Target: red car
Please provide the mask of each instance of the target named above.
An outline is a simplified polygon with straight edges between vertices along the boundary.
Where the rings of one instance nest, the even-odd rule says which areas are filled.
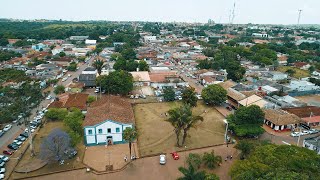
[[[179,158],[179,154],[178,156],[177,152],[174,152],[169,154],[173,155],[172,156],[174,160],[178,160]]]
[[[12,150],[5,150],[4,149],[3,154],[10,155],[11,155],[15,152]]]

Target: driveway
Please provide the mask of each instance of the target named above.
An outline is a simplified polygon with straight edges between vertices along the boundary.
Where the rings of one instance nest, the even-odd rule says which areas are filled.
[[[178,171],[178,167],[185,166],[184,160],[188,153],[196,153],[211,152],[213,149],[217,155],[221,155],[223,159],[228,155],[232,154],[234,158],[238,156],[239,152],[234,149],[232,144],[228,148],[224,145],[211,148],[206,148],[179,153],[180,159],[176,161],[171,158],[170,153],[167,157],[167,165],[159,165],[159,156],[150,157],[139,159],[135,161],[131,164],[127,166],[127,168],[122,171],[114,173],[100,175],[96,175],[91,173],[87,173],[84,169],[66,172],[53,174],[35,178],[31,178],[38,180],[45,180],[68,179],[72,180],[89,179],[101,179],[133,180],[148,180],[152,179],[163,180],[171,180],[176,179],[183,175]],[[215,173],[220,176],[220,180],[228,180],[232,179],[228,175],[228,171],[234,160],[228,160],[227,162],[223,161],[222,165],[213,170],[210,170],[211,173]]]

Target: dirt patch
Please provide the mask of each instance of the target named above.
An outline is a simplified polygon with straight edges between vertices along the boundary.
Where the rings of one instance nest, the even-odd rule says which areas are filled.
[[[298,79],[306,77],[309,77],[310,75],[310,73],[308,71],[304,70],[294,67],[284,66],[280,66],[282,67],[278,67],[277,70],[281,72],[286,73],[287,70],[291,69],[295,71],[295,74],[294,72],[293,77]]]
[[[304,102],[308,104],[309,105],[313,106],[317,106],[320,107],[320,96],[318,95],[311,95],[307,96],[298,96],[294,98],[300,99],[299,100]]]
[[[169,109],[180,106],[180,102],[171,102],[169,103],[160,103],[138,104],[134,106],[135,117],[136,121],[136,126],[139,134],[138,139],[138,145],[141,156],[143,156],[165,152],[169,152],[176,151],[182,149],[175,146],[176,138],[174,133],[173,128],[169,122],[165,121],[168,117],[167,118],[165,114]],[[212,145],[220,144],[224,142],[224,125],[223,120],[224,118],[215,108],[207,106],[201,102],[198,102],[198,106],[193,109],[193,115],[200,115],[204,117],[204,121],[197,125],[197,127],[190,130],[189,137],[187,137],[185,146],[188,148],[197,148],[204,147]]]

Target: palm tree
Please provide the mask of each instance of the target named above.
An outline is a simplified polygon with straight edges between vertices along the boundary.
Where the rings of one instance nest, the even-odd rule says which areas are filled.
[[[203,117],[199,116],[194,116],[192,115],[192,111],[190,105],[186,104],[183,105],[177,108],[172,109],[168,111],[170,117],[166,120],[171,123],[174,128],[177,140],[177,146],[180,147],[184,145],[189,130],[193,127],[195,127],[195,124],[199,121],[203,121]],[[182,130],[183,131],[183,135],[182,142],[180,145],[180,135]]]
[[[217,156],[213,153],[215,152],[213,151],[210,153],[205,152],[203,156],[203,160],[205,165],[210,169],[212,169],[216,167],[216,166],[222,162],[222,158],[221,156]]]
[[[137,137],[137,131],[133,128],[126,128],[123,132],[123,139],[128,142],[129,142],[130,158],[131,160],[131,147],[132,143]]]
[[[101,75],[102,68],[105,66],[103,61],[99,59],[96,59],[93,63],[93,67],[97,69],[99,75]]]
[[[188,169],[187,169],[183,167],[179,167],[178,170],[185,176],[183,177],[178,178],[178,180],[204,180],[206,176],[205,172],[203,171],[199,171],[198,173],[192,165],[189,165]]]

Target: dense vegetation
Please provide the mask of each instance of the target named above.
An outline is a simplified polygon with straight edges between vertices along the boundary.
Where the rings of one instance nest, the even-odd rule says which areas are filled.
[[[0,50],[0,62],[4,61],[9,60],[14,57],[21,57],[23,56],[19,53],[17,53],[13,51],[4,50]]]
[[[235,180],[250,179],[256,179],[260,180],[265,179],[308,179],[312,180],[319,179],[320,173],[319,169],[320,167],[320,156],[316,154],[317,153],[306,148],[301,147],[284,145],[266,144],[262,144],[255,147],[255,145],[251,143],[247,143],[238,148],[242,151],[245,150],[249,157],[244,160],[238,160],[232,167],[230,173],[231,177]]]

